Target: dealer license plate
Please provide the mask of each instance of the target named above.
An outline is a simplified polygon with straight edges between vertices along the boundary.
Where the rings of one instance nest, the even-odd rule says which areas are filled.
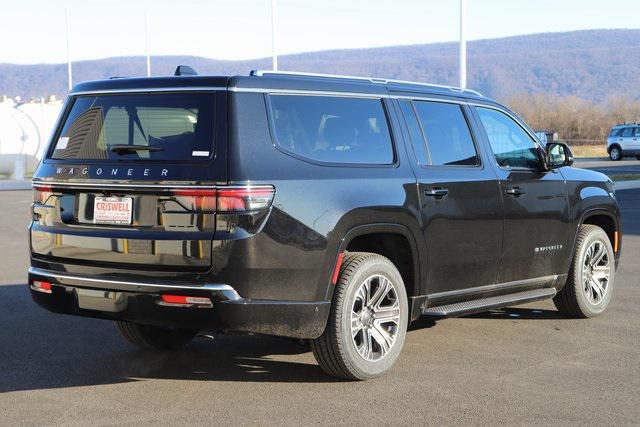
[[[94,200],[94,215],[93,222],[97,224],[123,224],[128,225],[132,223],[132,198],[124,197],[106,197],[96,196]]]

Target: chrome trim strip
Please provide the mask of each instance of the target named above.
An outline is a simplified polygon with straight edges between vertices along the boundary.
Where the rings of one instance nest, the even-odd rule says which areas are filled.
[[[227,87],[220,86],[184,87],[176,87],[173,86],[169,87],[145,88],[114,89],[93,90],[87,91],[80,91],[70,92],[69,96],[109,94],[130,93],[166,92],[192,92],[196,91],[207,92],[213,91],[226,90]]]
[[[481,292],[482,292],[513,288],[517,288],[523,286],[546,283],[550,283],[558,279],[559,275],[552,275],[548,276],[544,276],[536,278],[522,280],[510,282],[487,285],[476,287],[459,290],[440,292],[426,295],[428,299],[437,299],[460,296]]]
[[[51,181],[39,179],[32,179],[32,186],[37,185],[45,185],[53,187],[58,187],[75,188],[79,187],[86,188],[122,188],[151,189],[157,190],[158,189],[168,190],[177,189],[273,189],[274,187],[270,185],[232,185],[228,186],[222,185],[192,185],[170,184],[138,184],[99,182],[77,182],[55,181]]]
[[[100,279],[88,277],[63,274],[56,273],[33,267],[29,267],[28,273],[36,276],[53,278],[57,280],[68,280],[81,282],[81,285],[75,285],[82,288],[83,282],[95,284],[106,284],[114,286],[123,286],[134,289],[138,288],[155,290],[156,289],[189,290],[203,290],[221,294],[229,300],[238,300],[242,299],[235,289],[228,285],[224,284],[203,284],[202,286],[182,285],[167,285],[155,283],[135,282],[107,279]],[[65,286],[64,282],[59,285]],[[92,287],[87,284],[86,287]]]

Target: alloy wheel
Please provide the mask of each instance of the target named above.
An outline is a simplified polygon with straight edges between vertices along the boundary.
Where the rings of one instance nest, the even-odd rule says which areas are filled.
[[[589,247],[586,252],[584,257],[582,274],[583,286],[583,290],[589,302],[594,305],[599,305],[603,300],[608,290],[611,271],[610,257],[607,248],[603,242],[596,240]]]
[[[376,361],[384,358],[395,344],[400,323],[400,304],[395,285],[387,278],[381,275],[374,275],[367,278],[360,286],[356,293],[351,310],[351,334],[354,345],[361,357],[368,361]]]

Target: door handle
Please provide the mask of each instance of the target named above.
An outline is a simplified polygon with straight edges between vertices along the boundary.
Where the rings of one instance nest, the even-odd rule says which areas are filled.
[[[506,194],[511,195],[517,197],[521,196],[521,195],[525,194],[525,190],[519,187],[515,186],[513,187],[509,187],[505,190]]]
[[[425,190],[425,195],[438,198],[442,198],[448,195],[449,191],[448,189],[440,188],[434,188],[429,190]]]

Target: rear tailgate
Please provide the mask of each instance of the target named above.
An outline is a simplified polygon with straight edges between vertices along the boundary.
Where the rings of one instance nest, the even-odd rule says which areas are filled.
[[[224,92],[199,92],[195,93],[154,93],[114,95],[84,95],[70,99],[58,131],[44,160],[34,175],[34,191],[33,220],[31,226],[31,252],[35,258],[62,263],[117,267],[138,270],[205,271],[211,267],[211,247],[215,229],[215,186],[226,182],[226,124]]]

